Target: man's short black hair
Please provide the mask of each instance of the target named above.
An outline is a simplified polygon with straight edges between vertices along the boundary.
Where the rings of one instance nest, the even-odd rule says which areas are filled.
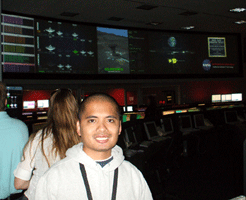
[[[81,103],[79,107],[79,119],[81,119],[81,116],[85,109],[88,103],[89,103],[96,100],[102,101],[106,101],[111,103],[115,105],[116,111],[118,114],[121,121],[122,111],[122,110],[117,101],[111,96],[105,93],[94,93],[90,95],[84,99]]]

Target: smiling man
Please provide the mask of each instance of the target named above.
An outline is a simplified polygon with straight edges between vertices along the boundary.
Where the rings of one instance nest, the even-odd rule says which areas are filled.
[[[67,157],[51,167],[49,171],[41,178],[37,187],[36,196],[36,200],[51,199],[67,200],[71,199],[75,200],[79,199],[98,200],[109,200],[113,199],[122,200],[153,200],[152,196],[148,186],[143,176],[139,170],[129,162],[124,160],[122,149],[116,145],[121,129],[121,111],[119,106],[115,99],[108,95],[103,93],[98,93],[88,96],[82,103],[80,107],[79,118],[77,125],[77,131],[81,139],[81,143],[69,149],[66,153]]]

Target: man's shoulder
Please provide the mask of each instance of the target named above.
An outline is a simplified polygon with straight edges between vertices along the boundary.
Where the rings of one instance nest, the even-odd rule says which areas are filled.
[[[134,165],[130,162],[126,160],[123,161],[121,166],[128,170],[135,171],[136,172],[140,172],[140,170]]]
[[[18,119],[14,118],[10,118],[10,121],[12,125],[12,128],[16,128],[17,129],[21,132],[24,133],[28,133],[28,128],[26,124],[22,121]]]
[[[49,176],[60,172],[64,172],[69,171],[74,169],[74,166],[78,165],[79,167],[79,164],[71,158],[69,157],[65,157],[65,158],[59,161],[52,165],[48,171],[46,173],[47,176]]]
[[[12,125],[16,125],[20,126],[27,127],[25,123],[19,119],[11,117],[7,114],[4,118],[5,119],[9,121]]]

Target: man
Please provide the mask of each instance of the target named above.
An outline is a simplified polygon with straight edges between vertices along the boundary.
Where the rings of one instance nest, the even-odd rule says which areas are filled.
[[[100,94],[94,94],[86,98],[81,104],[79,114],[79,121],[77,125],[77,131],[83,142],[71,148],[66,153],[67,157],[54,165],[47,172],[39,181],[36,191],[36,200],[56,199],[63,200],[67,199],[80,200],[82,199],[107,200],[115,199],[120,200],[153,200],[152,196],[148,186],[140,171],[130,163],[124,160],[121,147],[115,146],[119,135],[121,131],[121,126],[120,115],[121,111],[116,101],[109,95],[98,93]]]
[[[17,119],[14,119],[9,116],[5,110],[7,103],[6,86],[0,81],[0,139],[1,137],[0,144],[0,199],[4,199],[10,196],[10,194],[21,192],[20,190],[16,190],[14,186],[14,175],[13,173],[15,169],[20,161],[22,156],[22,152],[25,145],[28,140],[29,135],[27,126],[21,121]]]

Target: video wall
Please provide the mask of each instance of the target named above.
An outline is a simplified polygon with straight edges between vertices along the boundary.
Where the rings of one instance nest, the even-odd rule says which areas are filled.
[[[149,78],[206,77],[227,77],[242,76],[241,39],[239,34],[200,33],[190,32],[176,32],[153,30],[126,28],[116,28],[64,21],[60,21],[52,19],[36,18],[6,14],[2,14],[2,56],[3,76],[7,78],[9,77],[28,78],[54,78],[64,77],[93,79],[96,78]]]

